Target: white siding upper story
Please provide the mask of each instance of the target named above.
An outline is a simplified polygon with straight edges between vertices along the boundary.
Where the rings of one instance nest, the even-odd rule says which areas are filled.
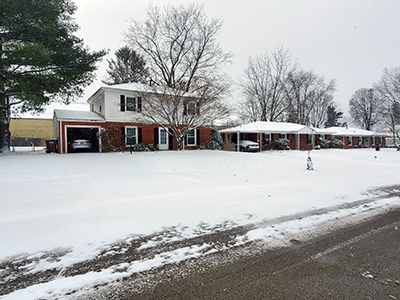
[[[141,115],[143,98],[146,94],[164,94],[169,92],[166,90],[157,89],[157,87],[151,87],[145,84],[137,83],[126,83],[124,84],[120,84],[105,86],[103,86],[96,91],[87,101],[90,105],[90,111],[96,113],[104,118],[107,122],[143,122],[143,115]],[[199,113],[196,102],[193,101],[193,97],[186,97],[187,101],[183,110],[183,114],[188,114]]]
[[[124,122],[134,122],[138,121],[139,113],[141,109],[141,94],[144,90],[140,89],[141,84],[121,84],[123,85],[107,86],[102,87],[87,100],[90,105],[90,110],[104,117],[107,121]]]

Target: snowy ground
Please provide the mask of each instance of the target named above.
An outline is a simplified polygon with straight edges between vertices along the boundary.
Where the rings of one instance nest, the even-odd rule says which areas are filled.
[[[70,292],[109,282],[168,263],[215,252],[215,246],[207,243],[186,246],[136,260],[129,261],[100,270],[72,276],[64,276],[64,270],[77,263],[92,259],[100,254],[113,255],[116,251],[123,252],[124,247],[112,248],[115,243],[130,243],[146,236],[154,236],[144,240],[137,248],[141,251],[170,242],[188,239],[223,230],[249,225],[254,228],[235,238],[232,247],[259,240],[272,245],[283,243],[290,237],[322,227],[331,221],[349,218],[363,218],[400,204],[400,198],[390,193],[400,189],[400,153],[393,149],[383,149],[379,152],[372,149],[327,149],[311,152],[315,171],[306,171],[307,152],[296,151],[249,153],[206,151],[120,153],[80,153],[67,155],[36,153],[13,153],[0,156],[0,285],[6,285],[18,276],[56,270],[58,275],[43,283],[34,284],[3,295],[0,299],[35,299],[61,297]],[[12,265],[18,265],[18,274],[12,271]]]

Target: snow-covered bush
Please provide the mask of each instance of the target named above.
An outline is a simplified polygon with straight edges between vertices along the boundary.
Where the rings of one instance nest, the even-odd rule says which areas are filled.
[[[276,149],[281,150],[286,150],[290,149],[289,147],[289,143],[290,143],[288,139],[287,139],[279,138],[281,139],[274,140],[275,145]]]
[[[148,144],[147,147],[148,150],[151,151],[157,151],[158,149],[158,145],[156,144]]]
[[[336,139],[333,139],[331,142],[332,146],[335,148],[344,148],[344,142],[340,140]]]
[[[331,142],[331,141],[326,139],[320,138],[319,141],[319,146],[322,148],[328,148],[330,146]]]
[[[224,142],[221,135],[215,128],[211,128],[210,133],[210,139],[209,148],[212,150],[221,150],[224,144]]]

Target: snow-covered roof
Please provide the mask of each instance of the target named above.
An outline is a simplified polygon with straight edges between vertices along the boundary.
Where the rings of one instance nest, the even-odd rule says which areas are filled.
[[[335,136],[371,136],[375,135],[375,133],[371,131],[364,130],[356,128],[336,127],[329,127],[329,128],[317,130],[317,133],[321,133],[330,134],[330,133]]]
[[[150,85],[136,82],[132,82],[128,83],[109,85],[104,85],[99,88],[91,97],[89,97],[88,101],[94,97],[100,90],[120,90],[132,92],[147,93],[163,94],[176,95],[176,93],[180,93],[181,92],[175,90],[160,86],[155,85],[151,86]],[[187,93],[182,93],[184,94],[180,94],[180,96],[189,97],[193,97],[196,95]]]
[[[87,111],[79,111],[65,110],[55,109],[54,111],[54,115],[56,119],[61,120],[67,120],[86,121],[104,121],[104,118],[93,112]]]
[[[259,121],[235,127],[222,130],[219,132],[226,133],[233,133],[237,132],[244,133],[300,133],[309,134],[313,133],[313,129],[307,126],[293,123],[273,122]]]
[[[152,91],[152,89],[149,85],[136,82],[132,82],[128,83],[119,84],[111,85],[105,85],[101,87],[107,89],[124,90],[133,91],[144,92],[148,92]]]

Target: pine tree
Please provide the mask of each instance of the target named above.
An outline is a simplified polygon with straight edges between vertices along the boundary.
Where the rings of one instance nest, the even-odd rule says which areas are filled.
[[[103,83],[110,84],[117,84],[133,82],[140,82],[145,83],[149,77],[149,73],[148,69],[144,60],[136,51],[132,49],[127,46],[124,46],[116,51],[115,54],[116,59],[108,60],[108,68],[107,72],[109,76],[108,80],[103,80]]]
[[[343,112],[337,112],[335,107],[333,106],[329,106],[327,110],[327,120],[324,125],[325,125],[325,128],[339,126],[338,119],[342,118]]]
[[[85,87],[93,81],[95,75],[96,63],[105,55],[105,51],[91,52],[86,48],[82,40],[72,34],[79,29],[72,16],[76,10],[76,6],[69,0],[0,0],[0,153],[9,147],[9,128],[10,112],[13,106],[19,105],[22,111],[40,111],[47,104],[57,99],[65,103],[72,101],[82,94]]]

